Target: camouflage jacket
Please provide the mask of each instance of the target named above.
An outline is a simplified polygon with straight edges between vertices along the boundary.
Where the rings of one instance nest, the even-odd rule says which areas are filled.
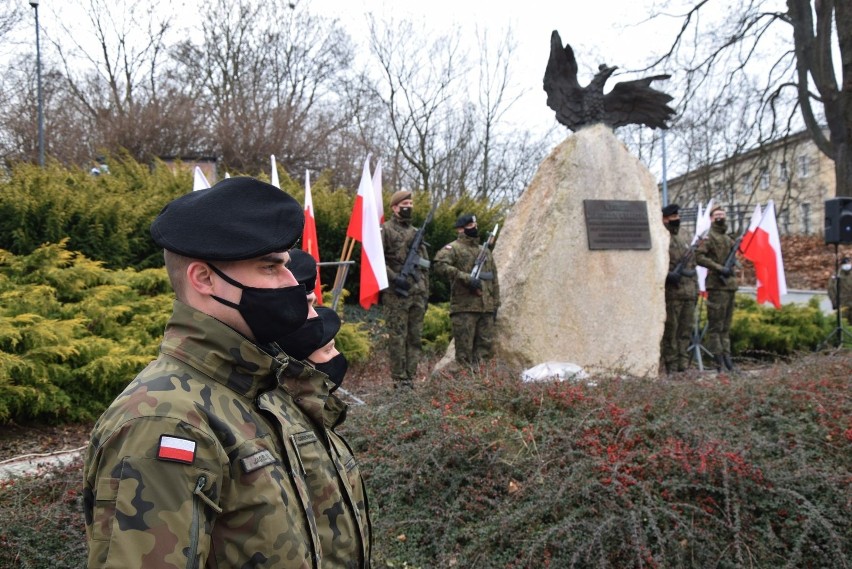
[[[382,241],[388,278],[389,287],[385,293],[393,290],[393,280],[402,269],[406,259],[417,229],[409,223],[403,223],[394,216],[382,225]],[[409,291],[410,296],[426,298],[429,293],[429,270],[421,267],[415,267],[415,274],[417,278],[408,277],[408,282],[412,285]],[[428,261],[428,254],[425,243],[421,243],[418,252],[421,258]]]
[[[370,531],[365,492],[359,471],[344,440],[323,427],[323,411],[329,382],[326,376],[283,355],[273,358],[226,325],[177,301],[166,329],[160,355],[135,378],[96,423],[84,463],[84,510],[89,551],[88,567],[267,567],[286,568],[369,567]]]
[[[682,267],[687,272],[692,271],[692,276],[688,276],[682,273],[679,281],[677,285],[667,282],[665,286],[665,296],[667,300],[696,300],[698,291],[697,278],[694,272],[696,264],[694,254],[691,254]],[[689,250],[690,246],[688,242],[677,234],[670,234],[669,255],[669,272],[673,271],[684,256]]]
[[[706,290],[731,290],[736,291],[738,286],[735,274],[724,278],[719,273],[722,269],[726,258],[734,244],[734,240],[719,227],[713,224],[707,236],[697,248],[695,256],[697,264],[706,267],[708,271],[705,283]]]
[[[852,272],[848,272],[840,270],[837,279],[833,274],[830,278],[827,284],[827,292],[833,308],[837,309],[837,287],[839,278],[840,294],[840,300],[843,306],[852,307]]]
[[[489,280],[481,280],[482,287],[480,295],[468,287],[471,272],[481,247],[477,238],[460,235],[458,239],[446,245],[438,252],[435,258],[435,271],[448,281],[451,288],[450,309],[451,314],[457,312],[493,312],[500,306],[498,276],[491,252],[487,250],[487,257],[482,269],[483,273],[491,273],[493,278]]]

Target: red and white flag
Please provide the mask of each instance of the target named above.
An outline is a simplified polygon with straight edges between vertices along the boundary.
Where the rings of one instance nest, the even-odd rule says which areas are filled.
[[[761,215],[759,206],[756,207],[755,212],[751,219],[749,228],[741,243],[740,251],[744,257],[754,264],[757,281],[757,302],[761,304],[767,301],[772,302],[777,309],[781,307],[781,296],[787,293],[787,288],[780,241],[777,224],[774,202],[769,200]]]
[[[379,160],[372,177],[372,182],[375,195],[375,201],[378,214],[379,223],[381,226],[384,222],[383,198],[382,193],[382,173],[381,160]]]
[[[305,221],[302,238],[302,248],[313,257],[318,264],[320,261],[315,218],[308,170],[306,170],[305,181],[305,198],[304,209]],[[316,282],[314,291],[316,295],[316,304],[322,305],[322,294],[319,269],[317,265],[317,271]]]
[[[697,212],[695,233],[691,242],[693,244],[706,237],[711,227],[711,222],[709,213],[713,206],[713,199],[711,198],[706,206],[703,210],[699,202]],[[706,280],[708,269],[700,265],[696,265],[697,280],[700,294],[706,298],[707,294],[706,289]]]
[[[276,188],[281,189],[275,156],[271,155],[270,157],[271,161],[271,172],[270,181],[271,185],[275,186]]]
[[[166,435],[161,435],[157,455],[159,459],[186,463],[191,465],[194,461],[196,446],[196,442],[192,440]]]
[[[375,194],[369,171],[369,155],[365,161],[361,180],[347,231],[347,236],[361,242],[360,304],[365,309],[378,302],[380,291],[388,287],[388,282],[375,198]]]
[[[207,189],[211,187],[208,181],[199,166],[195,166],[194,173],[193,187],[193,191],[195,191],[203,189]]]

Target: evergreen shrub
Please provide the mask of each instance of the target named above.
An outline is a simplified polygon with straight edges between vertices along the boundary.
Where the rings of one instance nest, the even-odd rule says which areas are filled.
[[[756,300],[746,295],[738,294],[735,301],[735,310],[730,334],[732,351],[736,355],[764,359],[772,359],[780,357],[788,357],[794,354],[816,349],[831,331],[833,324],[832,318],[822,313],[817,299],[812,298],[808,304],[787,304],[778,309],[770,305],[758,305]]]

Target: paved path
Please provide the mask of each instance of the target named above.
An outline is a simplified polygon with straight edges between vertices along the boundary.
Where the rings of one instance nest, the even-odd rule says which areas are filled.
[[[826,291],[814,290],[788,290],[788,294],[782,296],[781,301],[783,305],[794,303],[799,304],[807,304],[811,298],[815,297],[819,299],[822,312],[827,315],[834,315],[834,311],[832,307]],[[756,297],[756,289],[753,287],[744,287],[740,286],[738,290],[739,293],[748,294],[753,297]]]
[[[53,453],[23,455],[0,462],[0,481],[6,480],[23,476],[33,476],[40,475],[47,471],[70,463],[80,456],[85,447],[61,451]]]

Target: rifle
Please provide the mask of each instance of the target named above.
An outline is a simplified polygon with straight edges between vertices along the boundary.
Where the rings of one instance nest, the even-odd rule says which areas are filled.
[[[745,235],[744,231],[735,241],[731,249],[725,259],[723,264],[723,268],[731,270],[736,262],[736,255],[738,251],[743,238]],[[719,276],[723,284],[727,284],[726,277],[720,273]]]
[[[494,243],[500,225],[496,223],[494,228],[488,235],[482,244],[475,260],[475,262],[469,277],[484,280],[492,280],[493,276],[486,278],[482,277],[482,269],[487,259],[488,248]],[[478,295],[482,294],[482,290],[477,290]]]
[[[426,226],[430,223],[437,207],[437,203],[435,203],[430,210],[422,226],[417,231],[412,241],[404,263],[398,275],[406,278],[410,276],[415,282],[419,280],[419,275],[416,269],[420,268],[427,269],[431,266],[428,259],[421,257],[418,252],[424,238]],[[408,290],[395,285],[394,290],[400,296],[405,297],[409,296]]]
[[[684,275],[683,271],[686,264],[694,254],[695,251],[702,240],[706,236],[706,232],[696,236],[688,248],[686,252],[682,255],[672,271],[670,272],[677,274],[679,277]],[[695,276],[694,272],[692,275],[685,275],[690,277]]]

